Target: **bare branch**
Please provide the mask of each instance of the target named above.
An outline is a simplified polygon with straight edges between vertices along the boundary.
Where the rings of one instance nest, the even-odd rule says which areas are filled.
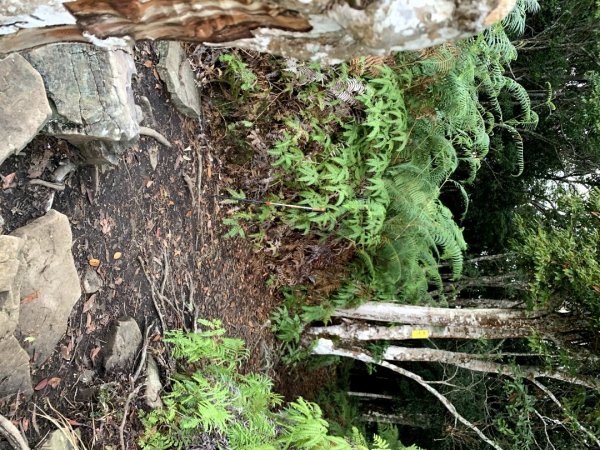
[[[368,354],[359,350],[355,350],[336,347],[331,340],[319,339],[317,344],[313,351],[314,354],[343,356],[369,363],[380,365],[415,381],[438,399],[447,410],[452,414],[454,418],[473,431],[485,442],[496,450],[503,450],[500,446],[485,435],[479,428],[469,421],[458,412],[453,404],[442,394],[430,385],[428,382],[418,375],[405,369],[399,367],[385,361],[377,361]]]
[[[4,416],[0,415],[0,434],[5,437],[14,450],[28,450],[30,449],[27,443],[19,431],[12,422],[5,418]]]
[[[509,365],[480,359],[482,355],[473,355],[468,353],[456,352],[427,348],[411,348],[396,346],[389,346],[383,354],[382,359],[392,361],[429,362],[437,362],[463,368],[471,371],[497,374],[515,378],[522,376],[532,380],[536,378],[549,378],[571,384],[583,386],[593,390],[600,391],[600,382],[597,378],[582,376],[574,376],[560,370],[549,370],[531,366],[519,366],[519,373]]]
[[[538,381],[534,379],[529,379],[533,384],[541,390],[564,412],[566,412],[564,407],[555,395],[544,385]],[[574,420],[575,425],[591,439],[595,442],[597,447],[600,448],[600,440],[591,432],[579,422],[575,417],[569,416],[570,420]]]

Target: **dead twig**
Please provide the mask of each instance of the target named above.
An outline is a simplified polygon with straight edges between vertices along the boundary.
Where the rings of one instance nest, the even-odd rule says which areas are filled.
[[[85,450],[86,448],[79,434],[75,432],[69,420],[51,405],[49,399],[45,399],[48,406],[58,419],[56,419],[48,414],[36,405],[36,406],[41,412],[40,416],[50,422],[62,433],[73,448],[78,449]]]
[[[194,299],[195,293],[195,288],[194,283],[192,277],[189,272],[186,272],[186,276],[188,284],[189,290],[188,305],[188,309],[192,315],[192,332],[197,333],[198,310],[197,310]]]
[[[170,266],[167,252],[164,248],[163,250],[164,270],[162,283],[161,284],[160,292],[161,296],[164,296],[165,289],[169,275],[170,270]]]
[[[200,200],[202,197],[202,183],[203,161],[202,155],[196,146],[195,150],[198,162],[196,182],[196,190],[198,198],[198,201],[193,204],[196,209],[196,217],[198,226],[196,228],[195,235],[195,251],[199,250],[198,249],[199,240],[201,239],[202,231],[202,217],[200,205]]]
[[[3,416],[0,414],[0,434],[5,437],[14,450],[31,450],[27,443],[24,439],[20,432],[14,424]]]
[[[33,179],[29,181],[30,186],[31,185],[38,185],[58,191],[64,191],[66,185],[57,183],[50,182],[40,179]]]
[[[161,309],[158,304],[157,298],[157,293],[156,288],[146,269],[144,262],[141,256],[138,256],[138,260],[151,289],[151,295],[153,303],[161,324],[161,328],[163,333],[166,331],[166,327],[164,318]]]
[[[124,431],[131,402],[133,399],[139,392],[143,384],[139,384],[128,396],[124,408],[122,420],[119,428],[119,432],[120,446],[122,450],[126,450],[125,442],[124,437]]]
[[[149,336],[152,329],[152,325],[146,328],[144,335],[144,340],[140,355],[140,360],[134,374],[130,379],[130,384],[131,390],[125,402],[123,416],[119,428],[119,432],[120,446],[122,450],[126,450],[124,435],[124,431],[131,402],[144,385],[144,383],[140,384],[136,387],[134,387],[142,372],[146,365],[147,355],[150,340]]]
[[[142,370],[144,369],[147,357],[147,353],[150,340],[149,337],[152,327],[152,325],[146,329],[144,337],[143,345],[140,354],[140,360],[132,379],[132,383],[135,383],[141,374]]]
[[[196,205],[196,198],[195,196],[193,184],[191,179],[187,173],[183,172],[182,175],[183,178],[189,191],[190,191],[190,195],[192,200],[192,205]]]
[[[145,136],[151,137],[163,145],[169,148],[173,147],[172,146],[171,144],[163,135],[151,128],[141,126],[143,127],[139,127],[139,134]]]

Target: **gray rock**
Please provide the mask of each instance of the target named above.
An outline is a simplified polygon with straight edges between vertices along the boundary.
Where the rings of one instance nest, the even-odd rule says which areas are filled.
[[[36,366],[41,365],[53,352],[57,343],[65,333],[69,316],[74,305],[81,295],[81,289],[71,250],[72,236],[68,217],[51,209],[46,215],[14,231],[11,235],[21,238],[24,242],[22,253],[23,259],[21,298],[31,296],[31,301],[20,303],[19,324],[15,334],[23,341],[27,338],[26,349]]]
[[[30,373],[29,356],[19,343],[15,337],[12,335],[0,340],[0,399],[20,392],[24,396],[29,397],[33,392]]]
[[[0,164],[11,155],[19,152],[36,136],[51,116],[52,112],[45,93],[44,84],[39,73],[19,54],[11,54],[0,61],[0,137]]]
[[[4,235],[0,237],[0,339],[12,336],[18,324],[19,315],[20,293],[20,287],[21,283],[20,276],[17,275],[21,266],[20,256],[24,241],[20,238]],[[2,373],[4,366],[0,358],[0,374]]]
[[[20,392],[27,396],[33,393],[30,374],[29,356],[21,346],[13,334],[18,325],[19,319],[20,290],[23,267],[21,254],[25,242],[19,238],[5,235],[0,237],[0,399]]]
[[[164,405],[160,397],[163,386],[161,382],[158,367],[156,362],[152,356],[148,355],[147,362],[147,370],[145,394],[145,404],[151,408],[160,408]]]
[[[138,138],[139,126],[139,119],[131,87],[131,76],[136,70],[131,54],[121,49],[110,50],[86,44],[69,44],[48,45],[29,51],[24,55],[42,76],[54,108],[53,115],[43,131],[47,134],[66,139],[81,150],[88,163],[99,164],[109,163],[116,165],[119,157],[126,148]]]
[[[104,364],[105,370],[109,371],[120,368],[124,368],[133,361],[142,342],[142,335],[139,327],[135,320],[131,318],[125,318],[117,321],[113,327],[107,346],[107,351]]]
[[[84,276],[83,281],[83,291],[87,294],[92,294],[98,291],[103,285],[103,281],[94,269],[88,268]]]
[[[199,90],[195,82],[195,76],[180,43],[172,41],[163,41],[158,44],[158,50],[160,58],[157,68],[160,77],[164,81],[169,92],[173,103],[178,109],[182,113],[191,118],[199,118],[201,114],[200,99]]]
[[[87,385],[91,384],[96,376],[96,372],[94,370],[88,369],[84,369],[80,375],[79,379],[83,384]]]
[[[65,429],[58,429],[50,433],[36,448],[39,450],[78,450],[79,447],[78,442],[80,434],[79,430],[73,431]]]

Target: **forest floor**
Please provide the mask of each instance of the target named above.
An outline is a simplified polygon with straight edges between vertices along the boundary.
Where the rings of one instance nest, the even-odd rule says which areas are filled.
[[[172,148],[164,147],[152,138],[144,137],[124,154],[119,167],[97,174],[93,167],[80,167],[67,181],[65,191],[56,193],[53,208],[69,217],[73,234],[73,254],[80,277],[88,270],[88,261],[93,258],[102,261],[97,271],[104,285],[96,294],[83,294],[70,316],[68,330],[53,356],[32,374],[35,392],[31,400],[0,404],[0,412],[19,425],[31,444],[38,442],[55,426],[43,416],[43,412],[59,421],[60,416],[80,431],[86,448],[118,448],[120,432],[124,435],[126,448],[137,448],[136,440],[141,426],[136,411],[145,408],[142,395],[129,408],[124,427],[120,430],[126,398],[133,389],[130,378],[136,367],[105,374],[101,364],[111,325],[119,318],[130,317],[135,319],[149,339],[149,353],[157,359],[163,384],[174,371],[173,362],[160,339],[166,329],[194,330],[195,318],[220,319],[230,335],[245,340],[250,355],[244,371],[259,371],[272,377],[286,396],[300,395],[309,396],[327,379],[327,372],[318,372],[310,376],[294,374],[279,366],[278,346],[272,334],[269,320],[270,314],[281,300],[269,279],[279,261],[247,240],[225,238],[221,221],[233,206],[220,204],[218,195],[245,173],[231,158],[235,151],[211,126],[220,112],[213,107],[210,90],[203,97],[204,118],[202,122],[185,118],[174,109],[154,67],[157,57],[151,44],[140,44],[136,55],[137,75],[134,79],[135,97],[145,96],[151,104],[155,123],[150,125],[171,141]],[[0,204],[0,215],[5,218],[4,232],[8,233],[42,215],[48,191],[45,187],[26,185],[32,173],[43,178],[45,169],[65,159],[77,160],[77,153],[63,141],[40,136],[18,157],[9,158],[2,167],[2,173],[16,173],[17,188],[3,194]],[[153,300],[152,289],[163,293],[169,304]]]

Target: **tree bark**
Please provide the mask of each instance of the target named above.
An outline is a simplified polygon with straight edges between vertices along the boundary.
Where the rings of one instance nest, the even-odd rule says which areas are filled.
[[[391,413],[384,413],[377,411],[373,411],[371,410],[361,416],[361,421],[366,422],[388,423],[416,428],[427,429],[433,429],[439,426],[436,422],[436,418],[428,415],[417,413],[397,413],[399,412]]]
[[[100,45],[124,45],[128,40],[155,39],[183,40],[247,48],[296,58],[317,60],[334,63],[356,56],[388,53],[394,50],[418,49],[473,35],[503,18],[514,7],[516,0],[424,0],[417,2],[410,0],[203,0],[72,0],[13,0],[11,13],[7,7],[0,15],[0,54],[52,43],[70,41],[90,42]]]
[[[514,378],[521,376],[529,379],[544,378],[549,378],[571,384],[583,386],[593,390],[600,391],[600,380],[591,377],[581,376],[576,376],[557,370],[551,370],[530,366],[519,366],[518,372],[510,365],[478,359],[482,355],[473,355],[466,353],[456,352],[427,348],[410,348],[395,346],[389,346],[383,354],[382,359],[390,361],[403,362],[435,362],[447,364],[477,372],[490,373],[508,376]]]
[[[464,327],[493,329],[494,328],[525,328],[538,327],[545,322],[549,315],[547,311],[539,311],[517,310],[497,308],[483,308],[461,309],[430,307],[378,302],[367,302],[355,308],[347,309],[337,309],[332,316],[364,320],[404,324],[449,327]]]
[[[456,297],[448,300],[448,304],[452,307],[469,308],[488,308],[511,309],[522,309],[526,307],[526,302],[522,300],[496,299],[492,298],[466,298]]]
[[[311,336],[326,337],[335,337],[347,340],[365,341],[386,340],[396,341],[414,339],[488,339],[493,340],[515,338],[525,338],[537,334],[543,336],[543,333],[531,327],[490,327],[486,328],[467,326],[442,326],[420,325],[380,326],[354,322],[322,327],[312,327],[307,329],[307,334]],[[548,335],[561,330],[551,330],[545,325],[545,331]],[[556,323],[557,327],[563,325]]]

